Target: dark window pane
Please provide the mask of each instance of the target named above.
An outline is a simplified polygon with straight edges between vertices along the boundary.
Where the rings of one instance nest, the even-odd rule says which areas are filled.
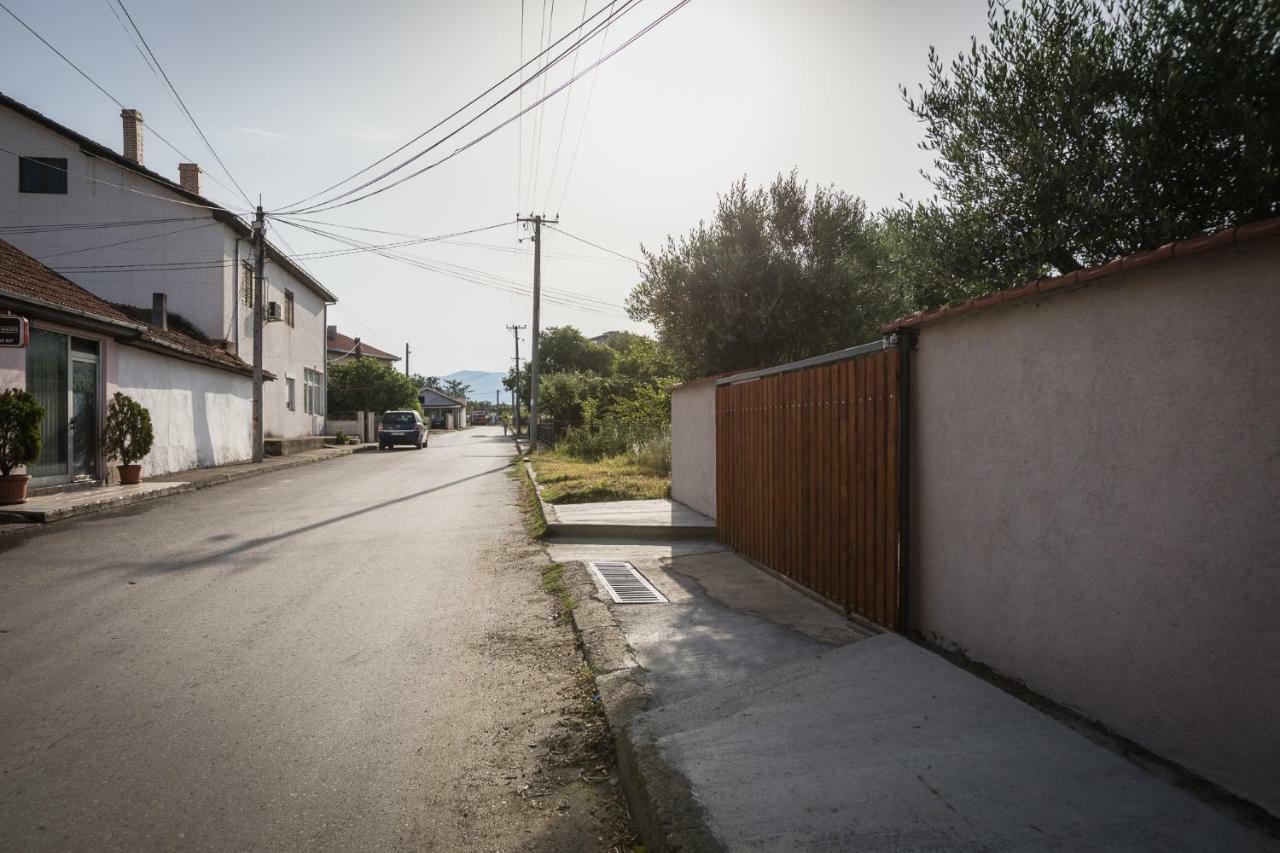
[[[22,193],[67,194],[67,158],[20,157],[19,161],[20,173],[19,188]]]

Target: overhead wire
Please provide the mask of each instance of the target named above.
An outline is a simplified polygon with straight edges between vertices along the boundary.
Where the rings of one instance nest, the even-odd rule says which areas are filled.
[[[527,285],[472,268],[373,247],[369,250],[383,257],[466,282],[494,289],[528,295]],[[549,302],[585,312],[620,318],[624,316],[618,306],[577,293],[544,289],[543,296]],[[354,247],[362,244],[354,239],[299,224],[283,218],[277,218],[282,222]]]
[[[593,100],[594,92],[599,75],[598,70],[592,74],[577,137],[567,168],[561,195],[556,207],[556,211],[562,210],[572,177]],[[601,57],[607,45],[608,33],[608,27],[606,27],[601,38],[600,53]],[[610,5],[611,10],[617,0],[611,0]]]
[[[552,163],[552,169],[548,180],[546,197],[544,201],[544,211],[549,203],[556,175],[567,123],[573,92],[571,88],[565,97],[561,124]],[[570,72],[570,77],[576,73],[580,52],[575,52]],[[585,22],[588,0],[583,0],[582,17]]]
[[[43,264],[54,258],[141,242],[210,227],[218,223],[211,219],[191,227],[175,229],[157,233],[104,244],[75,249],[44,256],[39,259]]]
[[[542,134],[545,118],[545,107],[540,107],[535,120],[533,148],[533,158],[531,171],[532,179],[529,195],[529,201],[528,208],[531,208],[537,192],[538,176],[540,171]],[[540,40],[544,41],[549,38],[554,21],[555,0],[551,1],[551,20],[547,20],[547,0],[542,0],[542,25],[540,29]],[[545,95],[548,75],[543,74],[540,83],[540,97]],[[540,103],[546,103],[544,98]],[[578,55],[575,49],[574,56]]]
[[[17,22],[105,96],[122,109],[128,109],[123,103],[74,62],[1,1],[0,8],[9,14]],[[184,161],[193,162],[193,158],[186,154],[159,132],[154,126],[147,124],[148,130],[165,145],[181,157]],[[206,171],[205,173],[216,183],[229,191],[234,191],[214,175]]]
[[[115,0],[138,36],[147,52],[155,63],[156,67],[167,86],[177,100],[182,111],[195,129],[205,145],[249,206],[254,207],[252,200],[240,185],[215,149],[189,109],[151,48],[122,0]]]
[[[388,184],[344,201],[333,200],[298,211],[281,211],[285,213],[307,212],[314,213],[344,207],[382,193],[434,169],[473,147],[517,120],[521,113],[508,118],[479,136],[459,147],[450,154]],[[535,108],[619,53],[652,30],[688,4],[692,0],[682,0],[614,49],[525,109],[523,113]],[[412,158],[416,159],[441,143],[436,143]]]
[[[568,32],[553,44],[527,61],[523,61],[523,50],[521,54],[522,62],[520,66],[444,118],[382,157],[352,174],[329,186],[310,195],[287,204],[281,212],[301,212],[295,209],[304,203],[333,190],[375,168],[411,146],[481,101],[516,76],[521,78],[518,86],[506,95],[503,100],[515,92],[522,95],[524,87],[536,78],[538,74],[525,78],[522,72],[582,28],[580,27]],[[604,12],[603,8],[588,19],[593,20]],[[592,36],[586,36],[577,43],[585,43]]]
[[[576,241],[600,250],[628,261],[639,266],[643,265],[639,259],[635,258],[580,237],[565,230],[557,225],[549,225],[545,226]]]
[[[166,197],[124,186],[100,179],[66,168],[45,164],[47,168],[51,168],[72,175],[103,185],[182,206],[203,209],[214,210],[241,215],[235,211],[230,210],[223,206],[214,204],[204,204],[179,200]],[[6,148],[0,147],[0,153],[6,153],[20,159],[24,156]]]

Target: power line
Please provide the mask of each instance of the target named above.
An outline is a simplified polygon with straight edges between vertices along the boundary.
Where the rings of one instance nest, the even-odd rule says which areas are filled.
[[[566,128],[573,91],[571,88],[566,95],[562,117],[562,121],[553,158],[552,170],[548,180],[546,198],[544,202],[544,209],[548,203],[553,188]],[[576,74],[579,52],[575,52],[569,76]],[[587,0],[583,0],[582,16],[585,21],[587,7]]]
[[[520,76],[520,84],[503,98],[503,101],[515,92],[523,92],[523,87],[535,79],[541,72],[527,78],[523,76],[523,71],[543,57],[580,28],[580,27],[567,33],[559,40],[527,61],[522,61],[520,67],[510,73],[443,119],[382,157],[349,176],[324,189],[286,205],[288,212],[302,212],[294,210],[301,204],[331,191],[356,178],[383,163],[411,146],[470,108],[516,76]],[[373,182],[385,177],[389,172],[375,178],[352,191],[358,191]],[[593,35],[586,35],[570,48],[570,50],[590,39]],[[603,12],[603,8],[588,19],[593,19]],[[402,164],[391,171],[401,168],[406,164]],[[523,39],[523,23],[522,25],[522,41]],[[520,57],[523,60],[523,50]]]
[[[353,190],[327,202],[307,208],[302,211],[284,211],[288,212],[321,212],[346,206],[382,193],[437,167],[459,155],[517,120],[523,113],[535,108],[619,53],[688,4],[692,0],[681,0],[677,4],[597,61],[518,114],[507,119],[444,157],[405,176],[392,183],[343,201],[336,200],[350,194]],[[416,159],[441,143],[437,142],[411,159]]]
[[[61,223],[29,224],[10,226],[0,226],[0,234],[7,233],[19,234],[26,233],[41,233],[74,230],[86,230],[116,228],[137,225],[179,222],[208,221],[201,217],[168,217],[137,220],[128,220],[101,222],[79,223]]]
[[[580,148],[592,102],[596,85],[599,76],[598,71],[592,74],[585,105],[577,137],[567,170],[561,196],[555,210],[563,209],[564,200],[567,194]],[[601,57],[607,44],[608,32],[608,27],[606,27],[601,40],[600,53]],[[614,4],[617,0],[611,0],[610,9]]]
[[[207,220],[202,223],[191,227],[175,229],[158,233],[105,244],[76,249],[45,256],[39,259],[43,263],[47,263],[50,259],[75,254],[140,242],[195,230],[211,227],[217,223],[212,220]]]
[[[629,261],[634,264],[642,266],[642,262],[638,259],[624,254],[577,236],[556,226],[548,225],[553,230],[579,242]]]
[[[77,172],[66,168],[45,164],[45,167],[83,178],[92,182],[178,205],[202,209],[222,211],[228,213],[235,213],[220,205],[195,203],[170,198],[119,185]],[[6,148],[0,147],[0,152],[9,154],[20,159],[23,156]]]
[[[148,54],[154,62],[169,89],[177,100],[182,111],[195,129],[210,152],[247,203],[252,207],[254,203],[236,180],[222,159],[213,147],[208,138],[188,108],[152,50],[122,0],[115,0],[137,34]]]
[[[475,269],[391,251],[374,247],[369,250],[383,257],[466,282],[524,296],[529,295],[531,291],[523,284]],[[576,310],[620,319],[624,316],[617,306],[588,296],[567,291],[556,291],[544,295],[547,301]],[[359,241],[305,226],[277,216],[277,220],[351,246],[362,245]]]
[[[542,135],[545,118],[545,107],[541,107],[535,120],[534,141],[532,169],[532,181],[529,194],[529,205],[531,206],[536,195],[540,166]],[[547,20],[547,0],[542,0],[543,21],[540,30],[540,41],[544,41],[549,38],[554,21],[555,0],[551,1],[551,19]],[[545,95],[548,76],[544,74],[540,82],[540,98]]]
[[[58,49],[2,2],[0,2],[0,7],[36,38],[110,100],[122,109],[127,109],[126,105],[108,91],[92,77]],[[148,124],[148,129],[164,144],[181,157],[184,161],[193,162],[193,158],[183,152],[152,126]],[[211,173],[209,177],[225,189],[232,190],[220,181]]]

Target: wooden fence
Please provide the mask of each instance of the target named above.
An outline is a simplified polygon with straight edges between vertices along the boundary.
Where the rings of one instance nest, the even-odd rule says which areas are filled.
[[[717,523],[719,538],[736,550],[816,592],[847,610],[894,631],[899,627],[900,572],[899,499],[900,351],[878,347],[858,348],[809,366],[807,362],[721,380],[716,396],[717,470]]]

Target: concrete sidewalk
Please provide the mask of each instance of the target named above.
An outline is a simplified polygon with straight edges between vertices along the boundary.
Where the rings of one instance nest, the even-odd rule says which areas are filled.
[[[0,525],[0,537],[29,531],[32,525],[39,525],[110,510],[245,478],[375,449],[374,443],[344,446],[329,446],[288,456],[268,457],[261,463],[248,462],[209,468],[195,469],[149,478],[137,485],[127,486],[121,485],[90,487],[31,497],[26,503],[0,507]]]
[[[655,499],[577,504],[542,504],[548,523],[548,537],[561,539],[602,537],[620,538],[630,541],[649,538],[672,539],[699,538],[714,536],[716,528],[714,520],[678,502],[668,499]]]
[[[1280,845],[1267,827],[1247,826],[1223,802],[1204,799],[1153,775],[1099,739],[1092,739],[914,643],[891,633],[869,636],[839,615],[712,542],[630,545],[604,541],[550,545],[556,560],[629,559],[672,601],[666,605],[613,605],[599,595],[581,563],[569,561],[566,576],[577,605],[574,616],[597,674],[601,698],[614,730],[636,819],[650,843],[674,849],[936,851],[970,850],[1277,851]]]

